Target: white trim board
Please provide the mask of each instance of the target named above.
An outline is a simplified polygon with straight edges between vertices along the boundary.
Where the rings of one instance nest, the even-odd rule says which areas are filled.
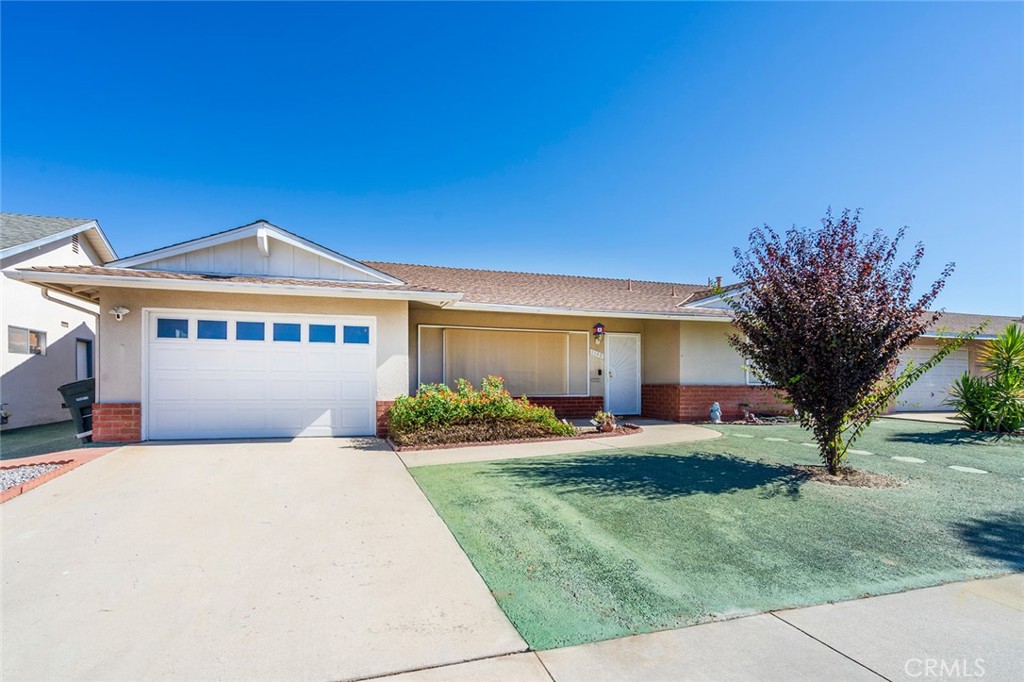
[[[263,294],[299,296],[411,300],[437,304],[459,300],[463,294],[444,292],[421,292],[397,289],[363,289],[338,286],[297,285],[278,283],[222,282],[206,280],[189,280],[169,278],[116,275],[91,275],[72,273],[23,270],[4,271],[5,275],[14,279],[43,285],[56,284],[87,285],[94,287],[109,286],[123,288],[213,292],[218,293]]]
[[[356,270],[383,284],[404,285],[401,280],[334,251],[298,236],[266,221],[261,220],[234,229],[128,257],[107,264],[111,267],[132,268],[156,261],[244,239],[250,237],[256,239],[261,251],[266,249],[268,237],[310,252],[318,256]]]

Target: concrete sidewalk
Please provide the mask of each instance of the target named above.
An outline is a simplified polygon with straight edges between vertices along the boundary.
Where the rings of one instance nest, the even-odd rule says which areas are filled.
[[[952,411],[944,411],[942,412],[900,412],[883,415],[883,418],[931,423],[947,424],[961,426],[963,425],[956,420],[957,413]]]
[[[1024,680],[1024,573],[999,578],[951,584],[891,595],[785,611],[547,651],[517,654],[394,676],[386,679],[404,682],[463,681],[483,679],[534,682],[668,681],[687,680],[894,680],[982,678],[986,680]]]
[[[497,444],[427,450],[400,452],[399,456],[408,468],[444,464],[489,461],[589,452],[704,440],[721,437],[721,433],[700,426],[647,419],[628,420],[641,426],[643,430],[637,434],[581,439],[558,440],[523,443]]]

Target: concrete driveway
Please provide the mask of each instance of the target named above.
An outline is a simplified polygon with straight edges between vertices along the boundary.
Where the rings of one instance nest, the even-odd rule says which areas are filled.
[[[338,680],[405,671],[525,650],[526,645],[501,612],[479,576],[396,456],[373,440],[303,439],[290,442],[159,444],[122,448],[3,505],[2,680],[95,680],[202,679],[249,680]]]

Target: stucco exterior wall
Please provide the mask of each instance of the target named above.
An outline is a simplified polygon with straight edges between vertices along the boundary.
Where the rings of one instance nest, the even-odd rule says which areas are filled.
[[[666,320],[648,320],[643,323],[642,352],[644,362],[642,383],[647,384],[679,384],[681,379],[681,365],[680,344],[681,322]]]
[[[0,281],[0,329],[2,333],[2,362],[0,366],[0,401],[10,413],[8,424],[0,426],[2,430],[69,420],[70,415],[56,389],[60,385],[77,380],[76,343],[78,339],[91,340],[95,339],[95,316],[43,299],[41,287],[3,277]],[[98,263],[98,259],[84,238],[80,239],[78,253],[74,253],[71,237],[4,259],[0,264],[3,270],[41,266],[88,264]],[[8,329],[9,325],[46,332],[46,350],[44,356],[8,352]],[[65,299],[80,307],[93,308],[89,303],[75,299]]]
[[[390,400],[408,390],[408,305],[406,301],[205,293],[184,294],[170,291],[106,288],[100,291],[101,308],[104,312],[100,318],[98,401],[106,403],[141,403],[143,323],[142,308],[172,308],[272,313],[375,316],[377,320],[377,362],[376,391],[378,400]],[[116,306],[126,306],[131,312],[121,323],[105,312]]]
[[[728,344],[727,336],[735,330],[731,324],[723,322],[682,321],[680,329],[680,345],[681,363],[679,383],[697,385],[746,385],[746,374],[744,368],[744,359]]]

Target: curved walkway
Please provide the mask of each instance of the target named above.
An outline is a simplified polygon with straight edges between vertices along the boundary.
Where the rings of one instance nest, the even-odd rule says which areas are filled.
[[[643,430],[635,434],[574,440],[554,440],[550,442],[537,442],[471,446],[419,451],[409,451],[397,453],[408,468],[445,464],[502,460],[610,450],[674,443],[699,441],[720,437],[720,432],[694,425],[645,419],[629,421],[642,426]]]

